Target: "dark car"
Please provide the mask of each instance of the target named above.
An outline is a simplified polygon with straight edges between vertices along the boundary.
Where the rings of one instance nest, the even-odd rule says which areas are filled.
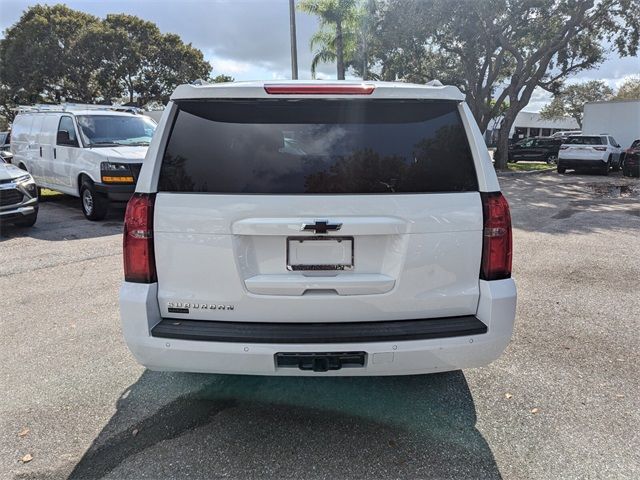
[[[545,137],[531,137],[519,141],[509,146],[508,158],[510,162],[527,161],[543,161],[549,163],[553,163],[557,161],[559,149],[563,141],[563,138]]]
[[[624,158],[622,167],[622,171],[624,176],[640,177],[640,139],[636,139],[632,144],[624,153]]]

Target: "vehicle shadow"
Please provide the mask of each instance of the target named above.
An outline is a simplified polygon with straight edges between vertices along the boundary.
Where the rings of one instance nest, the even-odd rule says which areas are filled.
[[[37,223],[32,227],[24,228],[9,224],[0,226],[0,242],[13,238],[26,237],[34,238],[39,240],[58,241],[93,238],[122,233],[122,226],[124,218],[125,204],[113,204],[110,208],[107,216],[103,221],[92,222],[86,219],[81,211],[79,198],[61,194],[41,196]]]
[[[279,477],[312,478],[501,478],[491,450],[475,427],[476,417],[474,402],[462,371],[422,376],[345,378],[267,377],[222,375],[174,374],[146,371],[118,400],[117,411],[70,474],[69,479],[101,478],[105,476],[116,478],[210,478],[224,475],[233,478]]]

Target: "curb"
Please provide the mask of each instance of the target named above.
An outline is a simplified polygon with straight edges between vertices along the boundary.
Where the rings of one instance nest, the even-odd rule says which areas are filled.
[[[524,171],[520,172],[516,171],[496,171],[497,176],[509,176],[530,175],[543,174],[551,172],[555,172],[557,169],[556,167],[552,167],[547,169],[528,171]]]

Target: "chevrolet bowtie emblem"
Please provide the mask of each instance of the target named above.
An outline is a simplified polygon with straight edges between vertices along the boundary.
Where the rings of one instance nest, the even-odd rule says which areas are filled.
[[[315,220],[315,223],[311,224],[303,224],[300,231],[313,231],[317,234],[325,234],[331,231],[337,231],[341,229],[342,225],[341,223],[330,224],[328,220]]]

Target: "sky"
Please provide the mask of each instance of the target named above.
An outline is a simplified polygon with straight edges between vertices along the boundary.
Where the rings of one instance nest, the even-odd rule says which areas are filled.
[[[156,23],[163,33],[175,33],[201,50],[213,67],[212,75],[227,74],[238,80],[258,80],[287,79],[291,76],[290,57],[288,0],[107,0],[77,0],[64,2],[69,7],[102,17],[109,13],[124,13],[131,14]],[[596,69],[582,72],[571,78],[570,82],[602,79],[615,89],[629,76],[640,73],[640,58],[619,58],[614,54],[610,54],[608,59]],[[297,10],[296,16],[297,20],[299,79],[311,79],[310,68],[312,53],[309,47],[309,39],[318,27],[317,19]],[[61,3],[53,1],[0,0],[0,28],[2,32],[17,21],[25,9],[36,3]],[[534,94],[526,111],[537,111],[550,100],[550,94],[538,89]],[[335,78],[335,65],[320,65],[318,78]]]

